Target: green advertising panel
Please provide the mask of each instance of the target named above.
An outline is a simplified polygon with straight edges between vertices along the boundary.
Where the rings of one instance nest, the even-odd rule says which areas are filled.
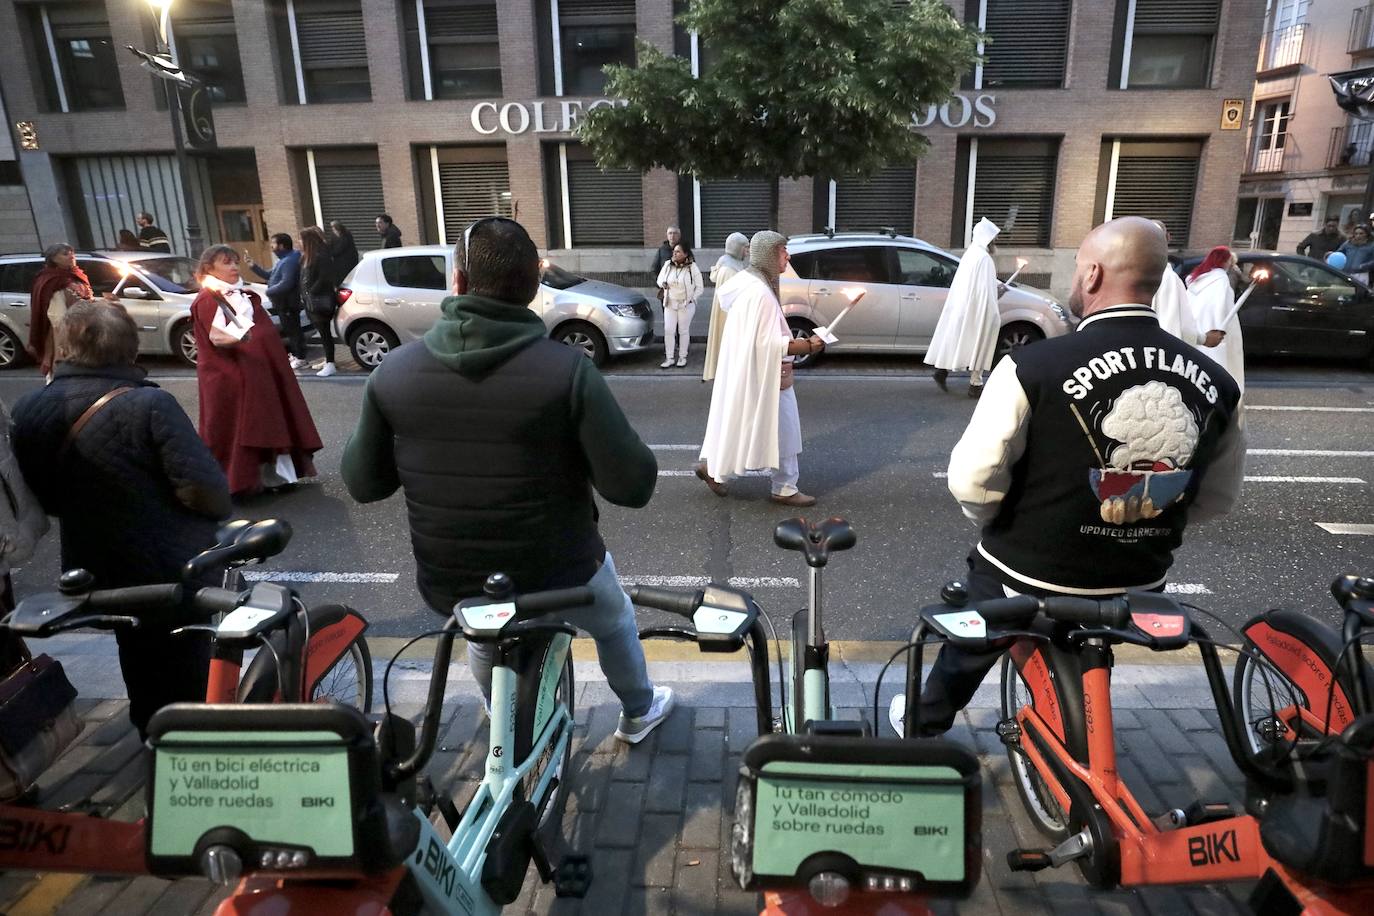
[[[161,737],[155,750],[151,806],[150,852],[156,856],[190,856],[203,833],[218,827],[235,827],[259,843],[310,847],[318,857],[348,857],[354,854],[348,750],[333,733],[237,732],[213,733],[173,732]]]
[[[867,868],[922,873],[926,881],[961,882],[965,877],[965,777],[953,768],[941,766],[889,766],[776,761],[765,765],[756,781],[753,870],[758,875],[792,876],[805,859],[820,852],[841,852]]]

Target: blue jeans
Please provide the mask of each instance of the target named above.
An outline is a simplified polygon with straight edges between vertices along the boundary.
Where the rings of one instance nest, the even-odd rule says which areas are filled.
[[[628,596],[619,584],[611,555],[607,552],[600,568],[586,584],[594,592],[594,602],[587,607],[567,610],[560,615],[562,619],[592,636],[597,648],[599,663],[610,687],[619,699],[626,716],[634,718],[647,714],[652,704],[653,686],[648,676],[646,661],[639,639],[633,607]],[[469,665],[484,697],[490,702],[492,670],[495,647],[489,644],[480,645],[469,643],[467,647]]]

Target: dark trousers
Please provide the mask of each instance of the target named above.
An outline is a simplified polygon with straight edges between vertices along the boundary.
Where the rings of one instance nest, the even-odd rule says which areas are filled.
[[[165,630],[142,629],[116,632],[121,669],[130,703],[129,714],[132,723],[145,739],[149,720],[161,706],[176,702],[205,702],[210,656],[210,636],[206,633],[193,633],[174,636]]]
[[[333,315],[316,313],[312,311],[310,315],[311,323],[319,335],[326,362],[333,363],[335,350],[332,329]]]
[[[273,306],[280,322],[280,326],[284,344],[289,354],[298,358],[303,358],[305,354],[305,346],[304,335],[300,320],[300,305],[299,300],[293,297],[282,301],[274,301]]]

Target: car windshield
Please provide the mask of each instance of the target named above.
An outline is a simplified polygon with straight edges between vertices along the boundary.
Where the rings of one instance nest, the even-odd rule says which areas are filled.
[[[582,283],[587,282],[585,278],[576,275],[554,264],[546,262],[541,271],[541,283],[557,290],[565,290]]]
[[[147,276],[160,291],[174,293],[195,293],[201,288],[195,276],[196,262],[189,258],[179,257],[140,259],[129,263]]]

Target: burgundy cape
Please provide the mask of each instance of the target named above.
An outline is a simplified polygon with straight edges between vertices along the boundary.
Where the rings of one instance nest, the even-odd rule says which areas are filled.
[[[30,354],[39,361],[44,358],[52,331],[52,326],[48,318],[48,311],[51,300],[58,291],[65,290],[74,283],[79,283],[87,287],[86,295],[90,297],[88,277],[80,267],[65,269],[46,265],[35,277],[31,291],[31,312],[28,347]]]
[[[223,298],[210,289],[202,289],[191,307],[198,353],[197,371],[200,405],[200,434],[225,471],[232,494],[252,493],[262,488],[261,464],[274,463],[279,453],[290,453],[299,477],[315,476],[311,455],[323,446],[277,331],[255,293],[246,291],[252,302],[254,325],[248,339],[230,348],[212,345],[208,331]]]

